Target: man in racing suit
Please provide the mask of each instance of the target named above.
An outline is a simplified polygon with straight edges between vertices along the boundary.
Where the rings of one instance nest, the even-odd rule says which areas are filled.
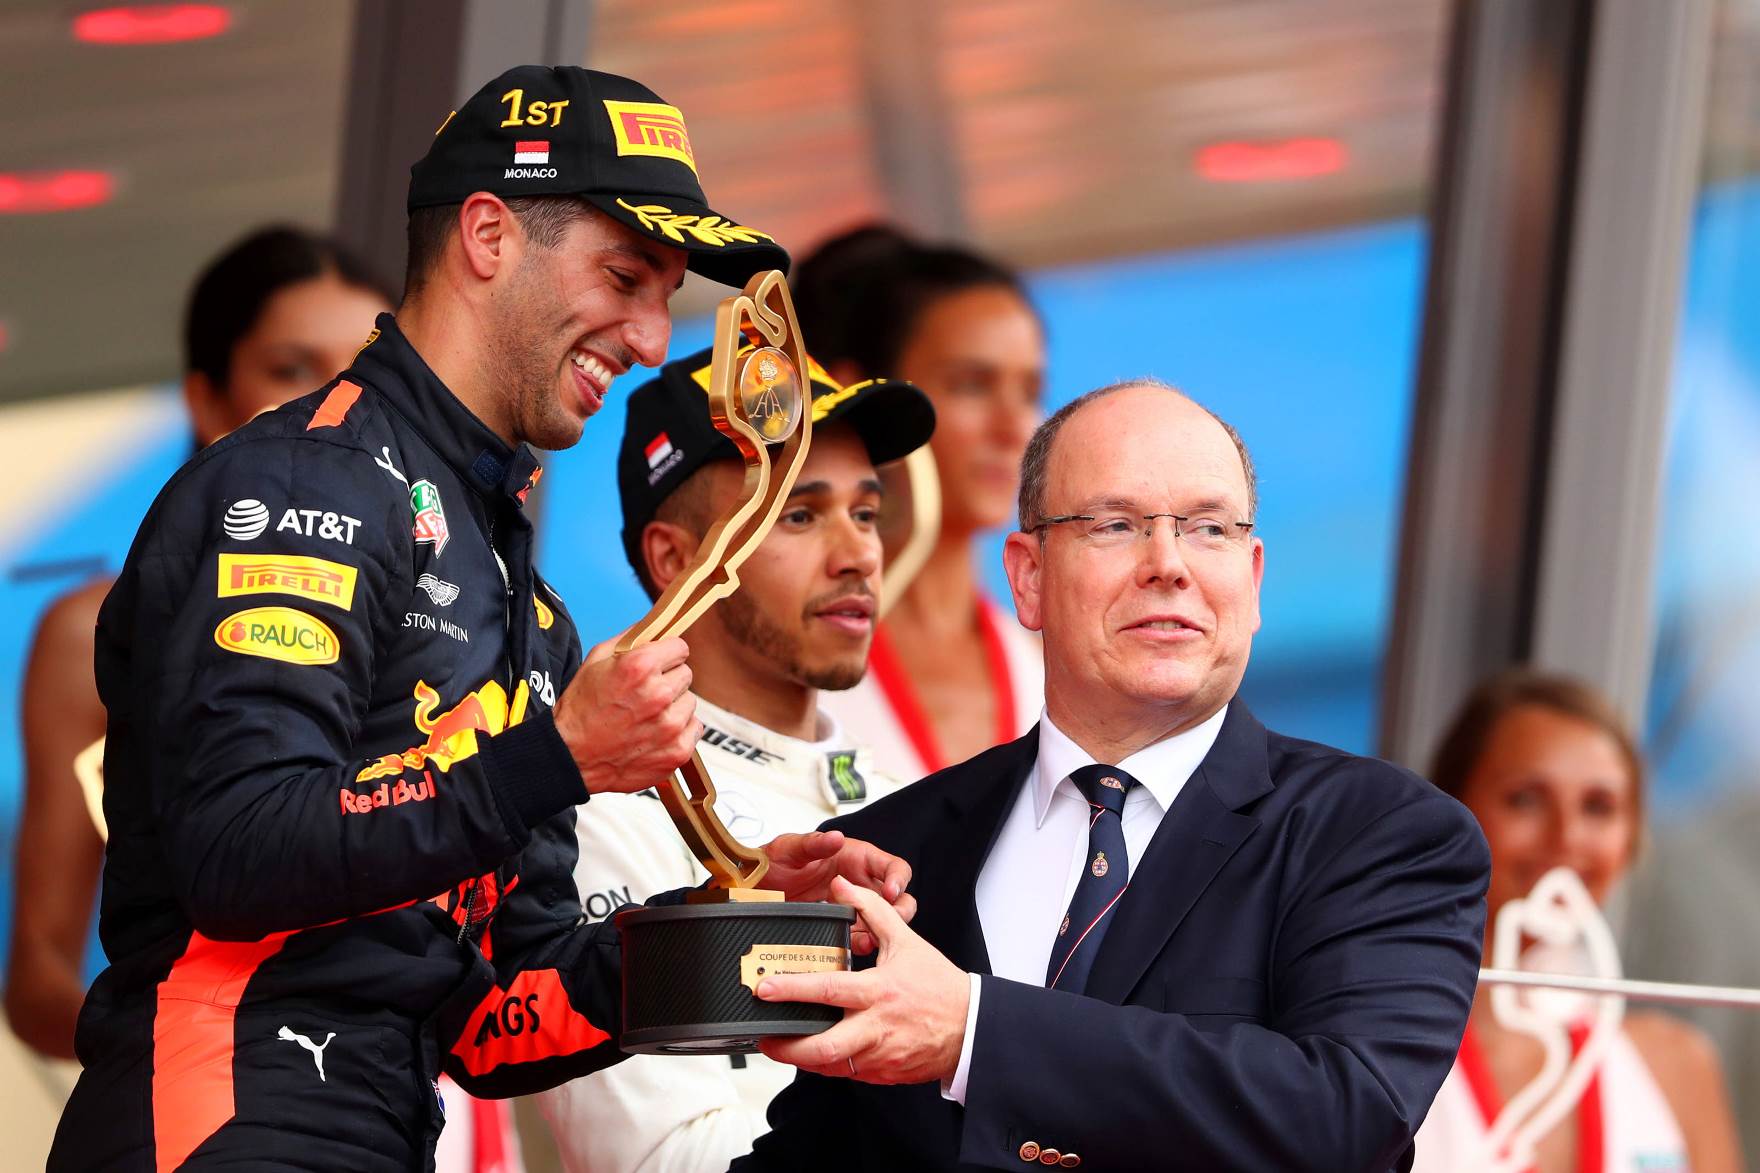
[[[655,216],[708,216],[687,155],[619,154],[618,111],[683,121],[638,83],[578,69],[523,67],[502,75],[449,117],[411,178],[411,279],[397,317],[385,314],[350,368],[326,388],[259,419],[196,456],[159,495],[100,614],[95,668],[109,714],[102,939],[112,963],[87,995],[75,1045],[85,1069],[60,1123],[50,1169],[281,1168],[401,1170],[429,1167],[441,1120],[432,1080],[443,1069],[474,1095],[519,1095],[617,1061],[619,949],[610,925],[579,923],[572,808],[593,793],[646,788],[685,758],[699,731],[682,640],[586,662],[567,610],[533,570],[531,526],[520,509],[539,472],[528,446],[568,447],[630,359],[658,366],[670,332],[667,299],[688,264],[730,281],[783,262],[782,252],[752,230],[672,241]],[[823,836],[780,840],[784,888],[813,899],[833,869],[896,893],[903,867],[859,845]],[[550,167],[507,167],[534,154],[532,122],[509,125],[509,101],[546,134]]]
[[[716,811],[733,836],[755,846],[781,831],[806,831],[898,788],[817,704],[819,689],[847,689],[863,678],[874,624],[883,553],[875,522],[882,500],[876,465],[901,458],[929,440],[935,418],[925,394],[908,383],[884,380],[845,388],[812,363],[813,434],[805,463],[774,529],[741,569],[741,591],[719,603],[686,632],[704,734],[698,750],[716,785]],[[793,1079],[795,1068],[755,1056],[642,1056],[544,1093],[539,1099],[569,1173],[688,1173],[724,1169],[765,1131],[768,1101]],[[712,428],[706,392],[711,354],[707,351],[672,363],[631,395],[617,464],[626,553],[646,591],[655,596],[670,583],[711,525],[736,499],[743,469],[735,448]],[[607,795],[582,810],[576,827],[581,848],[575,874],[588,917],[601,918],[623,905],[706,878],[654,793]]]

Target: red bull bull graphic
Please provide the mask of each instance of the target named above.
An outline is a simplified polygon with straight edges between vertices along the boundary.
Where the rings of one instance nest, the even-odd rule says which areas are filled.
[[[421,680],[414,687],[414,724],[427,740],[398,754],[386,754],[371,762],[357,774],[356,782],[374,781],[433,766],[444,772],[455,763],[473,756],[478,750],[479,734],[491,737],[521,722],[525,716],[530,688],[524,680],[518,683],[510,706],[504,688],[496,681],[487,682],[442,714],[434,715],[441,701],[438,691]]]

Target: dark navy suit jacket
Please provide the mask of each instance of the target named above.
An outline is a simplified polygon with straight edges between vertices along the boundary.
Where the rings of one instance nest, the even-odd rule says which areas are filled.
[[[803,1074],[771,1104],[769,1133],[735,1170],[1023,1170],[1049,1148],[1091,1170],[1167,1169],[1350,1173],[1409,1168],[1412,1139],[1453,1061],[1468,1017],[1480,959],[1490,855],[1468,811],[1406,769],[1267,731],[1236,699],[1213,748],[1167,812],[1120,900],[1083,995],[984,976],[964,1108],[943,1098],[936,1084],[888,1087]],[[938,773],[832,825],[904,857],[913,868],[917,931],[958,966],[986,976],[990,968],[974,897],[975,882],[998,829],[1037,759],[1037,731]]]

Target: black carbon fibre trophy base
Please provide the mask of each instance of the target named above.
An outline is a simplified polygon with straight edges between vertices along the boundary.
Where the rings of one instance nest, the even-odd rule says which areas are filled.
[[[729,901],[629,909],[615,916],[622,949],[623,1051],[644,1054],[743,1054],[756,1052],[758,1039],[817,1034],[842,1019],[842,1009],[817,1004],[766,1002],[755,997],[754,987],[768,974],[847,970],[854,909],[830,903]]]

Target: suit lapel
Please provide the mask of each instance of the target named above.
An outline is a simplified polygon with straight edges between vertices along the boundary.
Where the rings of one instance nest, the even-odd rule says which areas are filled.
[[[969,972],[992,972],[975,900],[976,884],[983,864],[1020,789],[1024,785],[1037,758],[1037,727],[1021,738],[980,755],[955,772],[927,784],[943,790],[940,824],[924,837],[924,846],[917,858],[918,873],[910,886],[920,903],[913,927],[953,962]]]
[[[1131,877],[1128,891],[1120,900],[1087,983],[1086,994],[1120,1005],[1126,1000],[1220,870],[1259,824],[1259,819],[1236,811],[1273,789],[1267,765],[1265,731],[1238,698],[1232,702],[1215,744],[1175,799]]]

